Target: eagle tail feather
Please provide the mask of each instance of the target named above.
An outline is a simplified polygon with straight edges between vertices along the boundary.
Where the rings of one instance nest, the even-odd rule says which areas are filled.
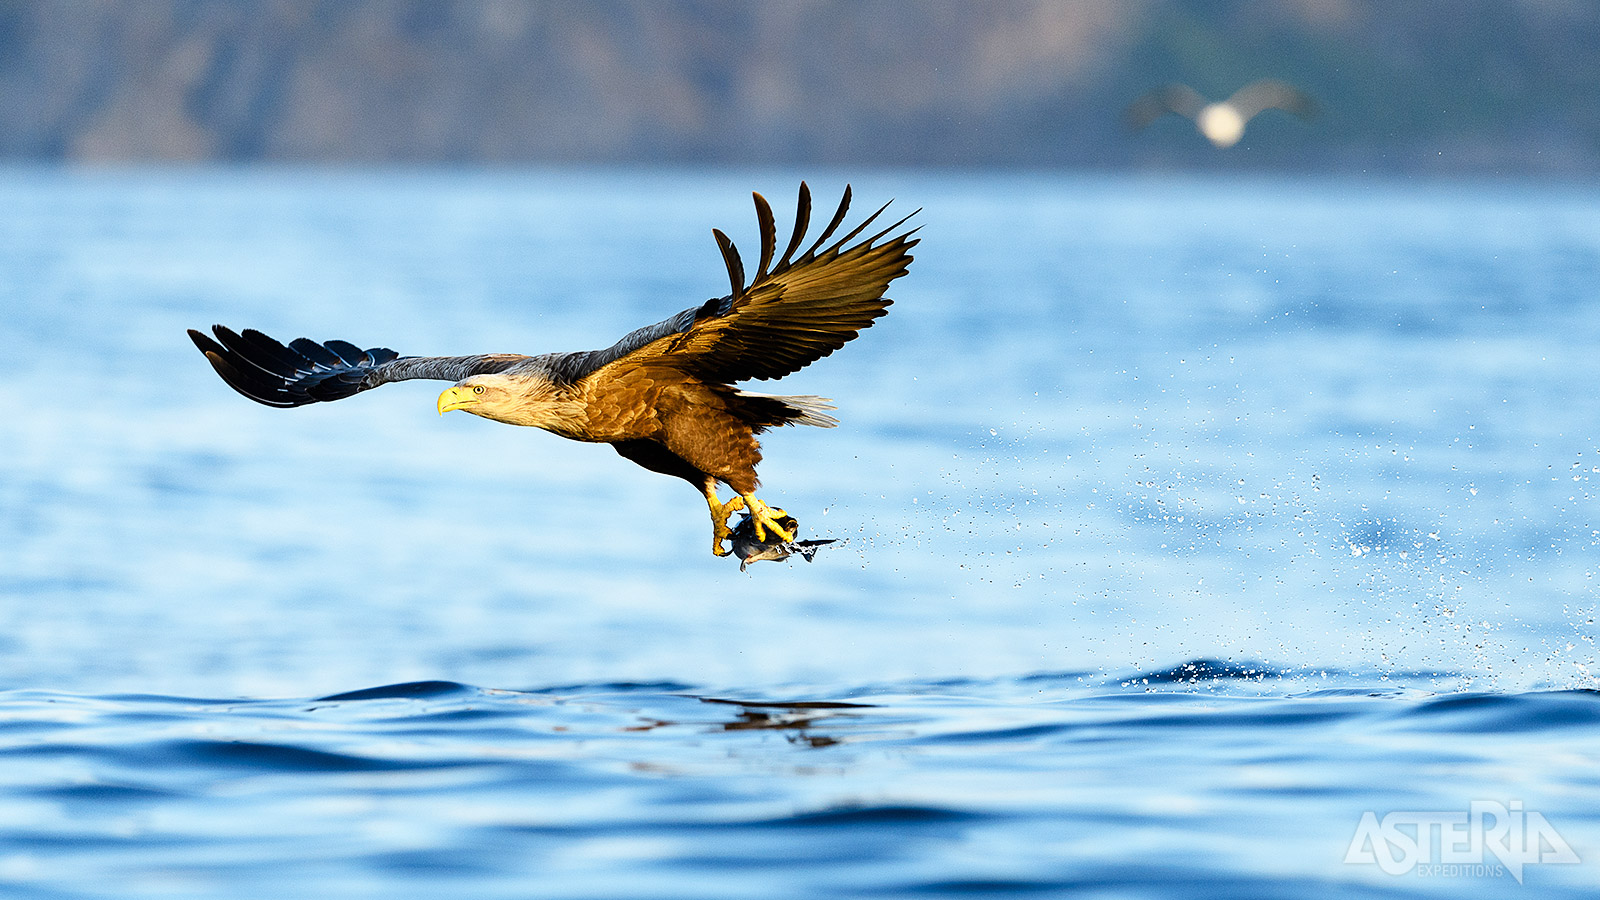
[[[741,390],[734,395],[745,402],[744,407],[751,412],[758,428],[763,428],[780,425],[805,425],[828,428],[837,426],[840,421],[827,413],[836,409],[828,398],[811,395],[772,395]]]

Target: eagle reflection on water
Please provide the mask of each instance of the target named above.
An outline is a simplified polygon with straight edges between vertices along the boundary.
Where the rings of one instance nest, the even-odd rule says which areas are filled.
[[[695,698],[704,703],[738,707],[735,719],[712,724],[723,731],[770,730],[782,732],[788,742],[818,748],[832,746],[843,742],[842,738],[816,733],[812,730],[820,723],[852,716],[851,710],[871,709],[874,705],[834,701],[750,701],[703,696]],[[649,725],[632,727],[628,730],[642,731],[685,724],[681,722],[653,721]]]

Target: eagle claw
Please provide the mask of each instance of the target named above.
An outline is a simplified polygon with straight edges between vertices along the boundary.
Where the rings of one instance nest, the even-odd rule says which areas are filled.
[[[726,522],[732,514],[745,508],[745,500],[736,494],[725,503],[718,502],[713,489],[708,489],[707,498],[710,506],[713,525],[713,544],[712,551],[714,556],[721,557],[729,555],[731,550],[723,546],[723,542],[729,538],[732,532]]]
[[[768,540],[766,532],[770,531],[778,539],[786,542],[794,540],[795,533],[781,525],[779,520],[788,515],[784,510],[770,507],[762,501],[752,495],[743,495],[744,503],[752,521],[757,540],[763,542]]]
[[[758,542],[767,542],[769,532],[779,540],[787,542],[795,538],[794,530],[784,528],[780,521],[788,515],[784,510],[770,507],[755,496],[734,494],[725,504],[716,497],[714,484],[708,483],[705,493],[713,524],[713,555],[720,557],[728,555],[731,551],[723,546],[725,542],[733,532],[726,522],[734,512],[746,511],[750,518]]]

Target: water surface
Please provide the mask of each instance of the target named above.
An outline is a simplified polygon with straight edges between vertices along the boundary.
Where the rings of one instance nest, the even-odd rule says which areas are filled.
[[[1566,185],[852,173],[860,203],[922,206],[923,241],[890,315],[843,350],[778,387],[837,399],[840,429],[789,429],[767,437],[763,496],[796,514],[808,536],[845,538],[814,561],[738,566],[707,554],[705,510],[694,492],[599,449],[464,416],[436,417],[427,383],[395,385],[338,403],[282,412],[247,403],[220,384],[183,332],[212,322],[427,354],[592,348],[726,289],[712,226],[755,251],[752,187],[788,217],[801,174],[822,202],[843,187],[839,173],[8,172],[0,173],[0,341],[0,455],[0,885],[20,896],[775,896],[1036,893],[1093,896],[1588,896],[1596,889],[1596,498],[1600,445],[1593,348],[1600,344],[1600,194]],[[1364,812],[1466,810],[1476,800],[1542,814],[1585,862],[1479,874],[1387,873],[1344,858]]]

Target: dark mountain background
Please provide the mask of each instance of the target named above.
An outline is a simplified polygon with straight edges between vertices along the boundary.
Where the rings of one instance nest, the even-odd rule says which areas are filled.
[[[786,0],[780,3],[721,0],[477,0],[0,0],[0,159],[128,162],[177,161],[384,163],[823,163],[881,165],[1240,169],[1588,175],[1600,173],[1600,5],[1586,0],[1285,0],[1273,3],[1226,0],[982,0]],[[1122,128],[1120,113],[1136,95],[1175,79],[1217,98],[1263,75],[1289,80],[1317,97],[1322,114],[1307,123],[1273,111],[1255,121],[1238,147],[1218,151],[1175,116],[1135,135]]]

